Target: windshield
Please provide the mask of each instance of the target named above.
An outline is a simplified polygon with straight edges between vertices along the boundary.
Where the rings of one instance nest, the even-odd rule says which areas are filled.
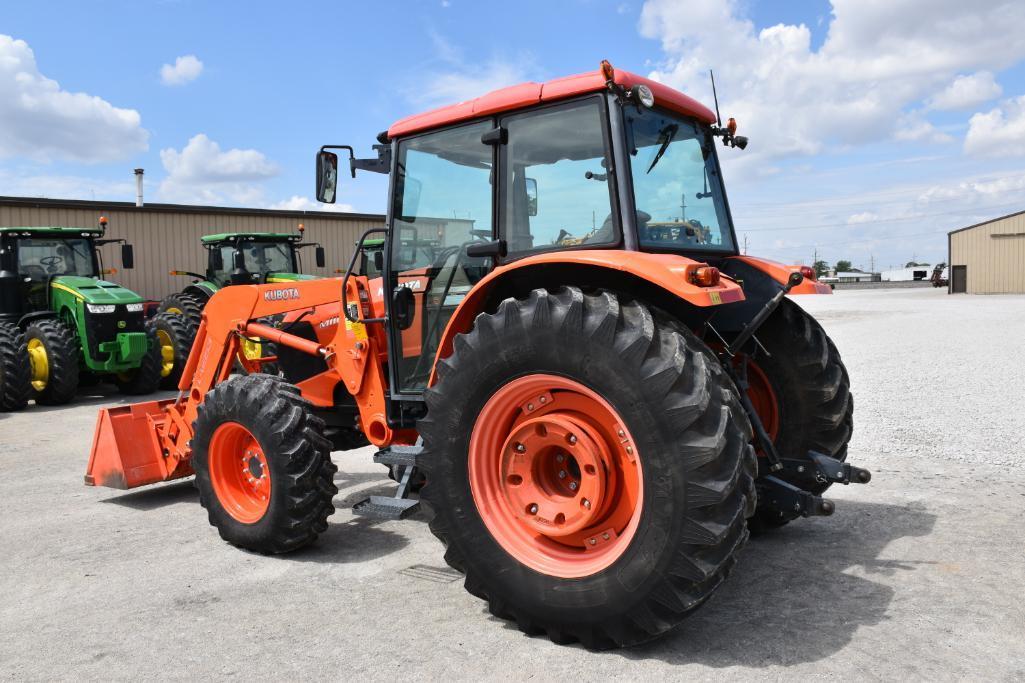
[[[244,257],[245,269],[251,273],[260,276],[261,282],[269,273],[292,273],[296,272],[291,245],[287,243],[261,242],[241,242],[238,246]],[[234,267],[233,257],[236,247],[235,243],[221,245],[217,247],[221,252],[221,258],[224,268],[214,271],[215,279],[224,282],[230,281],[230,274]]]
[[[665,249],[734,251],[734,246],[712,138],[706,128],[691,120],[652,110],[629,108],[625,113],[628,128],[633,182],[640,244],[644,247]]]
[[[18,274],[36,282],[42,282],[53,276],[75,276],[92,277],[96,276],[93,247],[89,240],[83,238],[37,237],[37,238],[20,238],[17,243]]]

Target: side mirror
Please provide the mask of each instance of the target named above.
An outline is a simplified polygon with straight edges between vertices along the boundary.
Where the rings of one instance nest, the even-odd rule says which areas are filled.
[[[316,246],[315,249],[315,260],[317,268],[324,268],[326,263],[326,259],[325,250],[322,246]]]
[[[240,249],[236,249],[233,253],[232,259],[234,268],[230,275],[230,279],[231,283],[236,285],[241,284],[252,284],[253,278],[251,274],[245,267],[245,259],[244,254]]]
[[[224,264],[223,255],[220,249],[215,247],[210,250],[210,259],[212,270],[220,271],[224,271]]]
[[[245,262],[244,253],[240,249],[236,249],[233,253],[233,267],[237,270],[245,270]]]
[[[374,252],[373,253],[373,260],[375,268],[378,272],[383,272],[384,264],[384,257],[383,250],[379,250]]]
[[[532,217],[537,216],[538,210],[538,204],[537,183],[536,179],[530,178],[524,178],[525,182],[527,201],[528,216]]]
[[[122,269],[134,269],[134,250],[131,244],[125,243],[121,245],[121,251]]]
[[[338,176],[338,157],[335,153],[321,149],[317,154],[316,165],[316,197],[319,202],[331,204],[335,202]]]
[[[401,286],[396,288],[393,296],[392,317],[396,326],[400,330],[404,330],[409,328],[413,323],[415,312],[415,299],[413,291],[410,288]]]

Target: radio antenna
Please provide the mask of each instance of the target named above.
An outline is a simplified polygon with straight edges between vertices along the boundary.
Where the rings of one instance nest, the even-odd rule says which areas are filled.
[[[713,96],[715,105],[717,120],[717,126],[721,127],[721,117],[719,111],[719,107],[717,97],[713,71],[714,70],[710,69],[710,73],[711,83],[713,91]]]

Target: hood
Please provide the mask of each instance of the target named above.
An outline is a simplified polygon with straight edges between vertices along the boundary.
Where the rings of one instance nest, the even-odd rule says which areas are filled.
[[[123,304],[143,302],[143,298],[134,292],[114,283],[86,277],[68,276],[61,276],[53,279],[51,286],[71,292],[88,303],[95,304]]]
[[[320,279],[316,276],[303,274],[279,272],[272,272],[267,275],[266,282],[268,283],[283,282],[290,282],[304,280],[311,280]]]

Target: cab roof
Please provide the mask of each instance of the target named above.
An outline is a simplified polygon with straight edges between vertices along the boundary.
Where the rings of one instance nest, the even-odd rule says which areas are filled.
[[[276,242],[285,241],[301,241],[302,235],[291,233],[251,232],[228,232],[201,236],[201,240],[203,244],[209,244],[240,239],[256,241]]]
[[[600,70],[557,79],[542,83],[530,82],[493,91],[477,98],[404,118],[392,124],[387,133],[389,139],[476,118],[519,109],[593,92],[600,92],[606,90],[606,81]],[[613,78],[615,83],[628,89],[636,85],[647,85],[654,95],[656,105],[710,124],[716,122],[716,116],[712,111],[692,98],[668,86],[629,72],[616,69]]]
[[[76,236],[99,237],[104,234],[103,230],[99,228],[55,227],[56,226],[27,226],[25,227],[0,227],[0,233],[7,234],[25,233],[70,236]]]

